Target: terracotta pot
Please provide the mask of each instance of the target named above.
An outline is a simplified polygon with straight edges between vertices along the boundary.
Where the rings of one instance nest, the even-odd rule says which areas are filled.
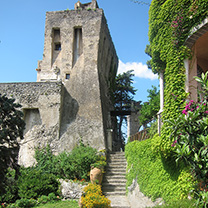
[[[91,168],[90,175],[90,179],[91,183],[97,183],[101,185],[103,177],[102,170],[97,168],[93,168],[92,170]]]

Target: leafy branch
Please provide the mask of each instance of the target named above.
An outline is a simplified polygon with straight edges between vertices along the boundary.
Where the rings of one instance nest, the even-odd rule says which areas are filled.
[[[150,3],[142,1],[132,0],[131,1],[138,4],[150,6]]]

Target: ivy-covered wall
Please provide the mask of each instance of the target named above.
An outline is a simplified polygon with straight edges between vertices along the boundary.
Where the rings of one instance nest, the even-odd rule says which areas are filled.
[[[190,96],[185,90],[187,69],[184,64],[184,60],[191,60],[196,57],[195,50],[187,46],[186,42],[193,28],[201,23],[208,15],[208,4],[207,0],[152,0],[149,12],[149,39],[150,45],[147,46],[146,53],[150,55],[152,59],[147,63],[154,73],[164,73],[164,106],[162,114],[163,125],[161,135],[156,134],[151,138],[145,141],[128,143],[125,149],[128,164],[127,169],[127,187],[136,178],[142,192],[153,199],[160,197],[167,203],[189,197],[187,196],[195,197],[194,193],[201,181],[205,181],[204,179],[199,181],[196,177],[198,171],[193,172],[190,164],[179,160],[180,152],[177,154],[176,143],[182,148],[177,140],[181,137],[180,133],[171,141],[170,136],[177,123],[172,122],[181,115]],[[198,160],[198,156],[203,159],[208,157],[202,157],[198,151],[195,156]],[[205,105],[201,103],[203,113],[205,113]],[[189,150],[196,148],[188,144]],[[199,137],[207,134],[201,131]],[[190,123],[186,122],[189,129]],[[203,143],[200,147],[203,149]],[[194,126],[195,122],[192,126],[194,130]],[[194,140],[197,138],[193,136]]]
[[[148,65],[151,67],[154,73],[164,72],[164,80],[165,84],[164,93],[164,107],[162,117],[164,123],[161,136],[161,149],[167,151],[171,146],[167,139],[170,133],[167,127],[170,124],[165,120],[172,118],[176,118],[181,113],[188,95],[185,91],[185,83],[186,77],[185,73],[184,60],[192,58],[192,51],[185,44],[186,41],[190,33],[191,29],[201,23],[208,15],[208,5],[207,0],[153,0],[150,7],[149,14],[149,37],[150,45],[146,48],[146,52],[152,57]]]

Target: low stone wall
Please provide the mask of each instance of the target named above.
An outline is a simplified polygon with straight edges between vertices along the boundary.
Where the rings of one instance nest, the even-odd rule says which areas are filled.
[[[60,187],[61,194],[64,199],[80,199],[82,195],[83,191],[83,190],[86,185],[78,184],[80,183],[75,183],[69,180],[65,180],[61,179],[59,180],[61,184]]]
[[[4,94],[8,96],[16,99],[16,102],[20,103],[22,105],[30,105],[36,103],[41,95],[47,95],[60,94],[61,92],[62,83],[60,82],[29,82],[25,83],[0,83],[0,94],[4,95]]]

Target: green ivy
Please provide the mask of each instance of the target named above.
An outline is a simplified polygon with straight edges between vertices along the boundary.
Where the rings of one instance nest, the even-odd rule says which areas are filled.
[[[207,0],[152,0],[149,12],[149,39],[150,45],[147,45],[146,52],[152,59],[147,63],[154,73],[158,73],[163,72],[165,85],[164,96],[164,107],[162,115],[163,124],[161,136],[156,135],[151,139],[145,141],[128,143],[125,150],[128,164],[127,186],[131,185],[132,181],[136,178],[142,192],[146,195],[154,199],[161,196],[165,201],[169,202],[187,197],[188,193],[193,190],[194,180],[190,172],[190,168],[182,164],[176,165],[173,155],[173,147],[171,147],[172,142],[170,139],[172,124],[166,121],[170,119],[176,119],[185,107],[185,102],[188,96],[185,90],[185,74],[184,59],[191,59],[191,50],[184,44],[189,35],[192,28],[200,24],[208,15],[208,7]]]
[[[147,48],[148,53],[151,57],[151,59],[148,63],[154,73],[164,72],[165,89],[164,92],[164,110],[162,115],[163,123],[164,123],[161,136],[162,137],[161,148],[165,155],[169,155],[171,148],[169,142],[170,131],[167,128],[169,124],[165,121],[168,119],[176,118],[181,112],[185,105],[185,101],[188,95],[185,91],[185,76],[184,59],[191,58],[191,50],[184,44],[189,35],[192,28],[197,25],[208,16],[208,7],[207,0],[162,0],[164,1],[153,0],[150,7],[149,14],[149,38],[150,44]]]
[[[176,201],[180,199],[187,198],[188,193],[193,190],[193,179],[188,169],[183,166],[177,166],[174,159],[170,157],[165,159],[158,150],[156,145],[160,137],[157,134],[153,139],[149,139],[141,142],[135,141],[127,144],[125,151],[126,156],[128,164],[127,169],[127,187],[131,185],[134,178],[136,178],[141,190],[146,196],[151,197],[154,201],[157,197],[161,197],[167,202]]]

